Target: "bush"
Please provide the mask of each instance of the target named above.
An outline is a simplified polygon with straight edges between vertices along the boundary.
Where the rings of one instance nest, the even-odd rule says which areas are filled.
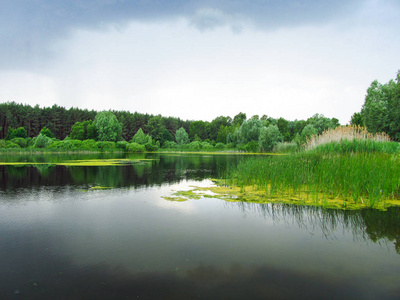
[[[162,147],[164,149],[176,149],[178,146],[178,144],[172,141],[168,141],[164,142],[164,143]]]
[[[225,149],[226,145],[223,143],[218,143],[215,145],[215,149],[216,149],[220,150]]]
[[[124,141],[121,141],[117,142],[116,146],[118,149],[122,149],[122,150],[126,151],[129,144],[128,142]]]
[[[116,148],[116,143],[111,141],[98,141],[97,143],[96,141],[96,146],[101,150],[111,150]]]
[[[186,149],[194,151],[197,151],[201,149],[201,142],[197,141],[193,141],[195,142],[192,142],[186,145],[185,146]]]
[[[214,149],[213,145],[208,142],[202,142],[201,145],[201,149],[206,150],[210,150]]]
[[[83,141],[82,142],[80,149],[83,150],[91,150],[98,151],[99,149],[95,140],[92,139],[88,139]]]
[[[8,141],[7,143],[6,141],[5,148],[7,148],[11,149],[16,148],[14,149],[18,148],[22,148],[17,144],[12,142],[13,141]]]
[[[159,146],[155,144],[150,143],[146,143],[145,145],[146,151],[153,152],[158,150],[159,148]]]
[[[18,145],[22,148],[27,148],[28,146],[28,144],[29,140],[25,138],[14,138],[10,141]]]
[[[135,142],[130,142],[132,143],[129,143],[127,147],[127,151],[132,153],[134,152],[139,153],[144,152],[146,151],[146,147],[143,145],[141,145]]]
[[[239,149],[247,152],[257,152],[259,147],[259,146],[258,142],[254,141],[251,141],[246,144],[241,146]]]
[[[33,147],[38,148],[45,148],[49,146],[53,143],[53,140],[47,136],[43,134],[39,134],[36,138],[34,142]]]

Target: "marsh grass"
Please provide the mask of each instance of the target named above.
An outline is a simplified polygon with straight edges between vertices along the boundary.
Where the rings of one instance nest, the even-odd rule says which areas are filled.
[[[279,199],[283,202],[294,200],[301,204],[352,209],[368,207],[382,209],[392,206],[400,205],[400,162],[397,156],[384,153],[359,153],[327,155],[312,151],[285,156],[250,158],[241,162],[235,167],[229,168],[223,177],[228,178],[228,184],[240,187],[243,191],[251,186],[258,190],[263,192],[266,199]]]
[[[398,147],[398,143],[391,142],[389,136],[385,133],[377,133],[373,134],[368,132],[366,128],[358,126],[341,126],[334,129],[329,129],[325,131],[320,135],[313,135],[306,143],[304,147],[305,150],[316,150],[322,152],[378,152],[393,153],[397,151]]]

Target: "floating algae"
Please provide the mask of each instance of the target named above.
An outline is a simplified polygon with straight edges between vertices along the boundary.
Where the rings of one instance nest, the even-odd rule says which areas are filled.
[[[148,162],[154,159],[88,159],[86,160],[67,160],[59,162],[0,162],[0,165],[19,166],[26,166],[49,165],[57,165],[70,167],[73,166],[82,166],[86,167],[89,166],[120,166],[134,164],[139,164]]]
[[[172,194],[172,197],[162,197],[170,201],[185,201],[190,199],[197,200],[203,198],[215,198],[230,202],[244,202],[264,204],[271,203],[291,204],[298,205],[314,206],[332,209],[355,210],[371,208],[368,198],[360,199],[356,202],[348,199],[344,200],[338,197],[334,197],[330,195],[319,193],[317,198],[315,198],[315,192],[308,191],[305,189],[294,194],[289,191],[271,195],[253,185],[239,187],[231,184],[227,185],[225,180],[213,180],[215,185],[204,187],[191,186],[192,189],[188,191],[178,191]],[[386,199],[375,204],[372,208],[384,211],[389,207],[396,206],[400,206],[400,199]]]

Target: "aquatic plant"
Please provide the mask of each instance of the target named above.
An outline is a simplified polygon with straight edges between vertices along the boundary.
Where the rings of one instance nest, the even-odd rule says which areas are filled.
[[[368,132],[366,128],[359,126],[341,126],[334,129],[330,129],[326,130],[320,135],[312,135],[307,141],[305,146],[305,150],[311,150],[316,148],[322,145],[334,142],[352,141],[357,140],[361,140],[375,142],[389,142],[390,140],[389,136],[385,133],[377,133],[373,134]]]
[[[294,200],[301,204],[328,206],[336,206],[340,208],[354,208],[369,207],[383,209],[389,206],[400,205],[400,165],[398,157],[383,153],[358,153],[335,155],[327,155],[316,152],[304,152],[296,154],[283,156],[249,158],[228,169],[221,177],[228,178],[227,184],[240,187],[244,192],[249,186],[258,191],[262,191],[264,199],[273,199],[285,202]]]

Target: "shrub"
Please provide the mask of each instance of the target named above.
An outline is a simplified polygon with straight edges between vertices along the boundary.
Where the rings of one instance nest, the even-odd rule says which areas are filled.
[[[153,151],[157,151],[159,148],[159,146],[155,144],[150,143],[146,143],[145,146],[146,151],[153,152]]]
[[[10,149],[17,148],[21,148],[18,144],[11,142],[13,141],[8,141],[7,143],[6,141],[5,148],[10,148],[8,149],[12,148]]]
[[[122,149],[122,150],[126,151],[129,144],[128,142],[124,141],[121,141],[117,142],[116,146],[118,149]]]
[[[226,145],[223,143],[218,143],[215,145],[215,149],[216,149],[220,150],[225,149]]]
[[[53,142],[53,140],[47,136],[43,134],[39,134],[35,140],[33,146],[33,147],[38,148],[45,148],[52,144]]]
[[[135,142],[132,142],[128,144],[127,149],[128,152],[134,152],[139,153],[144,152],[146,151],[146,147],[143,145],[139,144]]]
[[[14,138],[10,141],[18,145],[22,148],[27,148],[29,140],[25,138]]]
[[[164,149],[176,149],[178,146],[178,144],[172,141],[168,141],[164,142],[164,143],[162,147]]]
[[[98,147],[95,140],[91,139],[87,139],[87,140],[82,141],[82,143],[80,147],[81,150],[94,150],[96,151],[100,149]]]
[[[111,141],[98,141],[97,143],[96,141],[96,146],[101,150],[111,150],[116,148],[116,143]]]
[[[206,150],[210,150],[214,149],[213,145],[208,142],[202,142],[201,145],[201,149]]]

